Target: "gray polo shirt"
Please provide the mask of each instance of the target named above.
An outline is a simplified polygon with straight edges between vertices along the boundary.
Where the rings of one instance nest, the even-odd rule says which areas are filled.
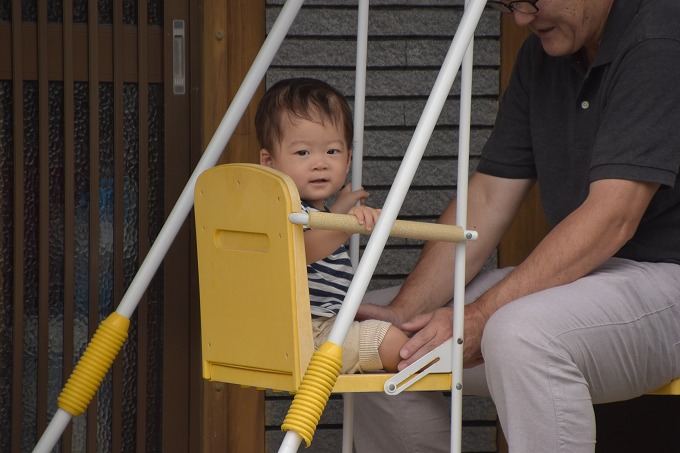
[[[509,87],[504,96],[493,132],[484,149],[478,172],[508,178],[537,178],[540,182],[542,204],[549,223],[556,225],[583,203],[588,194],[590,182],[603,179],[621,179],[659,183],[663,186],[654,197],[634,238],[619,251],[616,256],[642,261],[680,263],[680,0],[614,0],[598,54],[590,68],[584,68],[577,55],[561,58],[551,57],[544,52],[537,37],[528,38],[519,54]]]

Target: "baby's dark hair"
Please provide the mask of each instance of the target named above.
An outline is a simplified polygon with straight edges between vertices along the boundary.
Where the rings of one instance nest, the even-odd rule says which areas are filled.
[[[344,96],[337,90],[325,82],[310,78],[293,78],[280,81],[270,87],[259,102],[255,118],[255,122],[257,137],[261,147],[271,151],[275,143],[280,142],[282,134],[284,113],[292,120],[303,119],[316,122],[329,120],[333,124],[338,126],[344,133],[344,137],[349,148],[352,149],[353,133],[353,123],[351,110]]]

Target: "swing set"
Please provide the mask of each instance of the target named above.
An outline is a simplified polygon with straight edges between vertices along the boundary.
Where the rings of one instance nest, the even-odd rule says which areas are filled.
[[[207,380],[294,392],[295,397],[282,428],[287,431],[279,452],[296,452],[303,440],[309,446],[331,392],[345,393],[343,452],[351,452],[352,392],[384,392],[391,396],[406,390],[451,390],[451,452],[461,452],[463,319],[465,260],[465,242],[476,238],[476,232],[466,230],[471,97],[473,36],[487,0],[467,0],[462,18],[384,205],[358,265],[358,239],[354,235],[349,246],[356,272],[330,336],[317,352],[313,351],[302,225],[366,234],[353,217],[321,213],[302,214],[297,189],[289,177],[274,170],[244,163],[214,167],[305,0],[287,0],[256,58],[144,261],[115,311],[101,323],[58,398],[59,408],[34,449],[35,453],[51,452],[71,420],[86,410],[127,337],[130,318],[191,209],[195,204],[201,307],[203,377]],[[459,243],[455,251],[453,338],[397,374],[339,375],[344,339],[390,235],[428,240],[444,240]],[[397,216],[459,69],[461,74],[460,129],[459,137],[457,226],[398,221]],[[362,154],[369,0],[359,0],[355,102],[355,133],[351,187],[360,188]],[[680,393],[680,380],[659,391]]]

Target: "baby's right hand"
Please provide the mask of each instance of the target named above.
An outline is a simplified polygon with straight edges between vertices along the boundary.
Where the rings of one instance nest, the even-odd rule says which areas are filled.
[[[330,211],[334,213],[338,213],[342,214],[349,213],[349,210],[358,203],[362,205],[370,194],[361,187],[357,191],[352,191],[350,185],[346,184],[339,193],[334,203],[330,206]]]
[[[377,222],[381,210],[362,205],[363,206],[355,206],[351,208],[348,212],[348,214],[354,215],[357,219],[360,225],[364,226],[365,230],[371,231]]]

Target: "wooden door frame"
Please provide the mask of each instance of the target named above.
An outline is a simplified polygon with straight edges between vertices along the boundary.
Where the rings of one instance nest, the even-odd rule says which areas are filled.
[[[242,82],[265,38],[265,2],[249,0],[204,0],[202,13],[201,72],[200,79],[202,127],[202,150],[206,147]],[[263,453],[265,448],[264,419],[264,392],[260,390],[244,389],[239,386],[202,381],[201,452],[243,452]],[[233,134],[219,162],[258,162],[259,147],[254,129],[254,119],[257,103],[263,92],[262,84]]]
[[[498,267],[505,267],[518,265],[525,259],[550,230],[541,207],[538,188],[535,184],[520,208],[511,226],[501,240],[498,249]],[[501,15],[501,56],[500,79],[500,94],[504,92],[508,85],[517,54],[523,42],[530,33],[529,29],[518,27],[515,23],[512,15]],[[507,453],[509,448],[499,423],[497,427],[497,434],[498,453]]]
[[[198,323],[198,308],[194,222],[190,213],[164,258],[163,363],[162,443],[164,452],[176,453],[198,450],[200,443],[200,334]],[[195,69],[198,65],[198,40],[193,37],[199,29],[196,19],[199,9],[198,3],[186,1],[164,1],[163,65],[165,110],[165,187],[164,192],[165,212],[169,214],[174,207],[200,156],[200,131],[195,120],[198,116],[196,88],[199,82]],[[184,94],[173,94],[173,20],[184,20],[185,34],[186,88]]]
[[[522,262],[545,236],[550,228],[544,216],[540,203],[540,197],[536,184],[527,197],[516,216],[510,228],[501,240],[498,250],[498,261],[499,267],[515,266]],[[514,22],[512,15],[501,15],[501,57],[500,80],[500,93],[503,93],[508,84],[515,61],[517,53],[525,39],[530,33],[528,29],[518,27]]]

